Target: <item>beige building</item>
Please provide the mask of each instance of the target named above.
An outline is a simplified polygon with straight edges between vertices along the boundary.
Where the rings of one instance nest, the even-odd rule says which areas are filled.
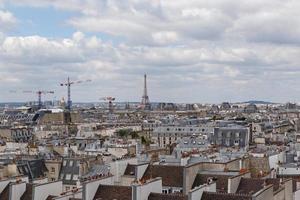
[[[49,181],[49,182],[56,181],[59,179],[59,175],[62,163],[62,160],[60,159],[56,159],[58,160],[45,160],[45,164],[47,169],[48,169],[48,171],[46,175]]]

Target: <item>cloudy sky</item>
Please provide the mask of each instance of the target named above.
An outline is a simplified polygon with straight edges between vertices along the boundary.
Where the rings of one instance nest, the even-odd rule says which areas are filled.
[[[91,82],[73,86],[73,101],[96,101],[103,96],[114,96],[120,101],[140,101],[143,88],[143,74],[148,73],[148,90],[151,101],[196,102],[204,102],[241,101],[253,99],[280,102],[300,102],[300,0],[218,0],[212,1],[200,0],[67,0],[0,0],[0,102],[30,100],[36,98],[34,94],[22,93],[23,90],[54,90],[56,95],[48,95],[45,99],[60,99],[66,95],[66,88],[58,86],[69,76],[73,80],[82,80],[91,79]],[[11,94],[11,90],[18,92]]]

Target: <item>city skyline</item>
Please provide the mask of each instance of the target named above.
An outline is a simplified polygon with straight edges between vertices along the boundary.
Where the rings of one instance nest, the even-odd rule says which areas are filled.
[[[196,102],[203,103],[238,102],[252,100],[260,100],[276,102],[300,102],[299,83],[300,62],[299,33],[300,21],[299,14],[300,2],[292,1],[267,0],[263,2],[257,1],[225,1],[212,2],[202,1],[147,1],[99,1],[95,0],[85,1],[74,0],[70,1],[51,1],[25,0],[21,2],[13,0],[0,0],[0,102],[32,101],[37,99],[35,94],[9,93],[10,90],[52,90],[56,93],[43,99],[48,100],[67,98],[66,88],[60,87],[60,83],[65,81],[69,75],[72,80],[91,79],[93,82],[74,86],[72,93],[73,102],[97,102],[102,96],[115,96],[117,101],[140,101],[143,94],[143,76],[146,72],[148,79],[148,94],[151,102]]]

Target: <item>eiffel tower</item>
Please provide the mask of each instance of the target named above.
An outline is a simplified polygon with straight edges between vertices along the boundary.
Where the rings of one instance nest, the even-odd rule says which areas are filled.
[[[147,76],[148,75],[144,74],[144,88],[141,104],[141,108],[144,110],[150,110],[151,108],[150,102],[149,99],[147,92]]]

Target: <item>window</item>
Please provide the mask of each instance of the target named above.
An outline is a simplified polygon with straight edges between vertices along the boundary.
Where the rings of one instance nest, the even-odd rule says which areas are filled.
[[[69,163],[69,166],[72,167],[73,166],[73,162],[72,159]]]
[[[55,168],[53,167],[51,167],[51,173],[55,173]]]
[[[162,193],[168,194],[168,189],[164,189],[163,188]]]
[[[66,186],[66,191],[70,190],[70,187],[68,186]]]
[[[68,180],[71,180],[71,174],[66,174],[66,178],[64,179]]]
[[[78,175],[73,175],[73,180],[76,181],[78,180]]]
[[[64,174],[62,173],[60,177],[60,179],[63,179],[64,178]]]
[[[63,161],[63,166],[66,166],[66,160]]]

